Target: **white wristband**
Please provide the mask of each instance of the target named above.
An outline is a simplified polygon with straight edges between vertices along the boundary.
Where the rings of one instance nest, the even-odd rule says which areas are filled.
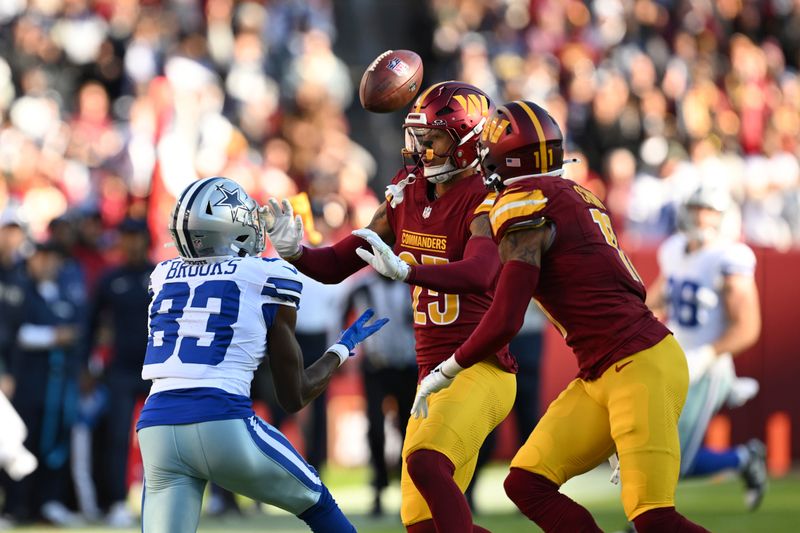
[[[336,343],[329,347],[326,351],[333,353],[339,357],[340,361],[339,366],[341,366],[350,357],[350,353],[347,347],[340,343]]]
[[[442,373],[448,378],[453,378],[465,368],[461,367],[456,360],[454,355],[453,355],[443,362],[441,368]]]

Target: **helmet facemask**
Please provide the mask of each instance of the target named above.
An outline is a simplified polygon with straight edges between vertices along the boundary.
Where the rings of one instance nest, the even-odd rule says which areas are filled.
[[[722,227],[723,217],[723,213],[707,206],[695,205],[687,205],[682,216],[682,228],[685,233],[688,240],[702,245],[714,241],[720,234]],[[704,211],[710,212],[712,218],[715,214],[717,221],[707,222],[700,219],[704,218],[708,221],[709,215],[703,215]]]
[[[442,183],[447,181],[463,169],[456,166],[453,156],[458,141],[449,129],[414,126],[406,126],[404,130],[405,136],[405,148],[403,153],[422,166],[425,178],[432,183]],[[444,162],[437,165],[428,164],[433,160],[445,158]],[[441,145],[446,137],[448,147],[443,150],[434,145]]]
[[[422,94],[406,117],[404,125],[405,139],[404,157],[411,157],[416,166],[422,165],[426,179],[432,183],[444,183],[465,170],[478,168],[477,142],[493,106],[488,96],[476,87],[461,82],[449,81],[433,85]],[[437,140],[425,139],[433,132],[441,133]],[[447,142],[445,147],[443,134],[446,134]],[[437,164],[430,164],[438,158]]]
[[[679,227],[686,235],[688,240],[702,245],[711,242],[721,235],[725,216],[732,202],[728,192],[722,188],[704,185],[700,185],[690,196],[681,209],[679,219]]]

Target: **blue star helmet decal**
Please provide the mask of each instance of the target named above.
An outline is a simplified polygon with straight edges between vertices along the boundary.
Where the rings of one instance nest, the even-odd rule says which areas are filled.
[[[241,209],[247,211],[247,207],[241,199],[239,194],[239,190],[229,191],[222,185],[220,185],[215,188],[222,193],[224,197],[214,204],[214,206],[226,206],[230,208],[233,223],[237,220],[238,210]]]

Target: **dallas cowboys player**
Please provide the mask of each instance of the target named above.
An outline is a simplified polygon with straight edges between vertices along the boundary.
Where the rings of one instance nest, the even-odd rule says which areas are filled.
[[[766,487],[765,451],[763,443],[757,440],[722,451],[714,451],[702,445],[710,418],[726,404],[732,407],[740,405],[756,394],[759,386],[754,379],[736,377],[732,357],[752,346],[758,338],[761,326],[758,295],[754,277],[755,255],[747,245],[727,239],[721,234],[724,216],[732,202],[726,190],[704,184],[693,192],[682,210],[683,231],[667,239],[658,250],[660,276],[649,292],[648,304],[655,308],[666,307],[668,325],[686,352],[691,384],[679,423],[682,477],[708,475],[727,469],[735,469],[740,472],[747,487],[745,498],[747,507],[753,511],[760,503]]]
[[[195,532],[198,526],[203,492],[208,480],[230,490],[290,511],[306,522],[312,531],[325,533],[356,532],[317,475],[280,432],[254,414],[249,397],[253,372],[268,352],[278,400],[287,411],[297,411],[318,395],[327,385],[334,371],[352,355],[355,345],[381,329],[386,319],[367,324],[373,312],[367,310],[316,363],[303,370],[301,353],[293,333],[302,287],[296,269],[282,260],[257,257],[264,248],[264,228],[257,205],[238,184],[226,178],[211,177],[193,183],[179,196],[168,227],[181,257],[159,263],[151,275],[152,302],[150,308],[149,337],[142,377],[154,381],[137,426],[145,473],[142,522],[144,533],[170,533]]]

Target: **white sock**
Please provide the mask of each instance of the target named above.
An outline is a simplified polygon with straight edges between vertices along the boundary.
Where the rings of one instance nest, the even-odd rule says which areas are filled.
[[[750,459],[750,453],[746,446],[742,445],[739,445],[735,448],[740,461],[739,470],[742,471]]]

